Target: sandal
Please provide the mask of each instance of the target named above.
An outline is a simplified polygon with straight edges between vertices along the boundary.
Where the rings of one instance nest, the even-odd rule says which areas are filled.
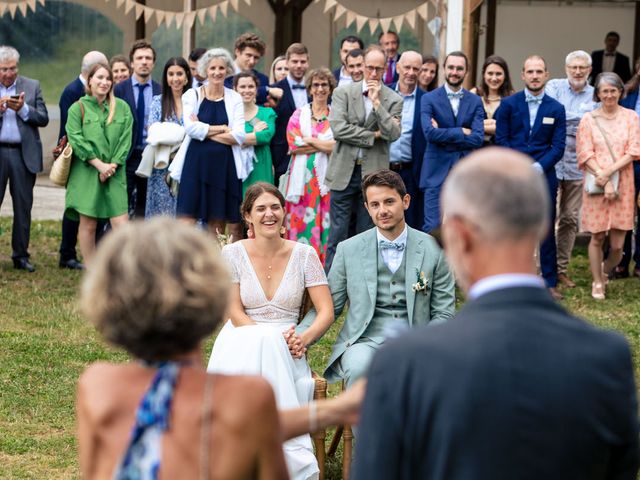
[[[592,282],[592,291],[591,296],[596,300],[605,300],[604,285],[601,283]]]

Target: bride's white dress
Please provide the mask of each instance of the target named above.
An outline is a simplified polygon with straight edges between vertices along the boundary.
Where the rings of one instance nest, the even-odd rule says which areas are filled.
[[[314,384],[306,358],[296,359],[292,357],[282,334],[284,330],[297,323],[305,288],[327,284],[325,273],[314,249],[307,245],[296,243],[291,254],[281,282],[271,300],[267,299],[245,248],[240,241],[223,247],[222,254],[231,269],[232,283],[239,283],[241,300],[247,315],[255,321],[256,325],[235,328],[229,320],[221,330],[214,344],[207,371],[225,374],[247,374],[260,375],[269,381],[274,391],[278,409],[296,408],[312,400]],[[319,471],[309,435],[302,435],[284,443],[285,460],[292,480],[316,479]]]

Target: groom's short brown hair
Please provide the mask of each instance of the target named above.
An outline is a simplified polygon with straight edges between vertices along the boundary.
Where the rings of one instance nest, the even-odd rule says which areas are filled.
[[[400,175],[397,173],[388,169],[383,169],[366,176],[363,181],[362,186],[362,194],[366,204],[367,200],[366,189],[372,186],[386,187],[391,188],[397,191],[401,198],[404,198],[407,193],[405,185]]]

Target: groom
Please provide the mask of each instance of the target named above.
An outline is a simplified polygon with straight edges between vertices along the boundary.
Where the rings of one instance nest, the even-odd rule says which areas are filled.
[[[344,380],[347,387],[366,373],[371,358],[387,337],[396,335],[401,331],[413,326],[445,321],[453,316],[455,299],[454,280],[440,248],[432,237],[406,225],[404,215],[411,201],[400,175],[385,169],[364,177],[362,188],[365,205],[375,227],[338,244],[335,257],[328,275],[328,280],[334,305],[335,319],[340,316],[348,300],[349,306],[345,321],[336,341],[324,376],[330,382]],[[296,330],[298,335],[311,325],[315,317],[315,310],[310,310]]]

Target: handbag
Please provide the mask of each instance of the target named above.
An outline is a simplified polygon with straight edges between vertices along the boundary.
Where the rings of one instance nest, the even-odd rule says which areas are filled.
[[[53,150],[54,161],[49,176],[50,181],[56,185],[63,187],[66,187],[68,181],[73,153],[73,147],[68,143],[68,139],[65,134],[59,141],[57,145]],[[84,118],[84,106],[78,99],[79,106],[81,113],[81,124],[83,124]]]
[[[597,195],[604,194],[604,187],[601,187],[596,184],[596,177],[594,173],[587,170],[585,173],[584,188],[586,193],[590,195]],[[596,116],[592,114],[591,115],[594,121],[605,141],[605,142],[614,163],[616,159],[613,150],[609,142],[606,134],[604,130],[601,126]],[[613,186],[616,195],[618,194],[619,180],[619,171],[616,171],[611,175],[610,180]]]

